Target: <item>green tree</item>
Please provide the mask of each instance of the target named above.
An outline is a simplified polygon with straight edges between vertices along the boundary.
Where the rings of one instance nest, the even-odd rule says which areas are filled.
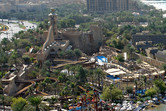
[[[22,57],[25,63],[26,64],[30,64],[32,62],[30,56],[27,55],[23,55]]]
[[[6,51],[0,51],[0,67],[1,65],[0,69],[1,67],[1,72],[0,73],[1,73],[0,77],[3,77],[5,73],[4,74],[3,67],[6,62],[7,64],[8,58],[8,57],[6,53],[4,52]]]
[[[46,69],[50,71],[50,68],[52,64],[49,60],[47,60],[44,62],[44,66],[43,64],[44,69]]]
[[[103,80],[105,77],[105,75],[101,69],[96,69],[95,72],[94,72],[97,78],[98,83],[97,81],[99,87],[101,88],[101,82],[102,84],[102,89],[103,87]]]
[[[64,19],[66,20],[61,20],[60,23],[60,27],[63,28],[70,28],[68,27],[73,28],[75,27],[75,20],[71,19]]]
[[[5,96],[4,95],[0,95],[0,100],[2,101],[3,109],[5,111]]]
[[[41,103],[42,101],[42,97],[38,96],[36,97],[32,97],[28,98],[28,100],[33,107],[35,107],[35,111],[41,111],[39,110],[49,111],[49,109],[46,105]]]
[[[121,55],[117,55],[119,56],[115,57],[115,59],[121,62],[124,62],[124,57]]]
[[[107,88],[104,88],[103,92],[101,96],[101,97],[103,100],[107,100],[111,99],[111,89],[109,87],[105,87]]]
[[[46,89],[47,84],[46,86],[46,82],[42,81],[44,82],[41,82],[39,86],[40,86],[40,89],[43,89],[44,93]]]
[[[92,84],[93,86],[94,84],[95,78],[95,74],[93,70],[88,70],[88,78],[91,80]]]
[[[86,79],[86,74],[85,70],[82,66],[78,66],[78,72],[77,76],[79,77],[79,81],[82,83],[85,83]]]
[[[124,99],[123,98],[122,90],[121,90],[117,88],[113,88],[111,91],[112,101],[120,100]]]
[[[102,99],[107,100],[111,99],[113,101],[122,100],[123,98],[122,90],[119,89],[113,86],[108,87],[104,88],[101,98],[102,96]]]
[[[65,65],[65,67],[63,68],[67,69],[68,73],[68,76],[70,71],[71,65]]]
[[[43,82],[45,82],[47,85],[52,83],[51,78],[50,80],[47,76]]]
[[[135,92],[136,96],[138,94],[136,93],[138,89],[138,80],[134,80],[135,88]]]
[[[74,77],[76,73],[76,65],[75,67],[74,65],[70,67],[70,69],[73,73]]]
[[[75,56],[75,54],[73,50],[69,50],[65,52],[67,53],[65,55],[67,59],[73,59]]]
[[[63,82],[63,77],[62,76],[58,76],[58,79],[60,83]]]
[[[147,89],[147,77],[146,76],[142,76],[143,82],[144,80],[145,90]]]
[[[8,60],[9,65],[13,66],[11,65],[15,64],[16,66],[19,65],[21,62],[22,64],[22,59],[19,58],[18,55],[17,51],[13,51],[10,56]]]
[[[3,38],[1,42],[2,46],[3,44],[5,48],[9,42],[10,42],[8,38]]]
[[[26,100],[27,99],[24,99],[21,97],[17,98],[13,98],[13,103],[11,105],[12,110],[15,111],[23,111],[25,107],[28,103]]]
[[[47,101],[51,104],[49,105],[54,106],[55,103],[58,102],[58,98],[54,97],[49,98],[51,99],[47,99]]]
[[[64,58],[65,54],[65,52],[64,51],[60,51],[59,53],[58,51],[58,55],[60,58]]]
[[[154,83],[155,85],[159,90],[161,94],[165,94],[164,93],[166,90],[166,86],[163,80],[159,79],[157,80],[155,80]]]
[[[156,96],[157,92],[155,88],[150,88],[152,89],[148,89],[145,93],[146,95],[151,97],[152,98],[155,94]]]
[[[77,58],[81,57],[82,53],[80,49],[74,49],[74,52]]]
[[[133,88],[131,87],[126,87],[126,89],[127,93],[132,94],[133,92]]]

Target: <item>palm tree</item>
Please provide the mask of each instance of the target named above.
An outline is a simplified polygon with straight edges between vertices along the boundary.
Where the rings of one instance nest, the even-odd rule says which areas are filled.
[[[73,83],[71,83],[70,86],[72,90],[71,91],[73,95],[73,100],[72,101],[73,103],[72,104],[74,105],[75,96],[74,98],[75,94],[75,89],[76,85]]]
[[[73,73],[74,77],[75,76],[76,70],[76,66],[71,66],[70,69]]]
[[[56,94],[58,90],[57,89],[58,85],[57,82],[55,82],[51,84],[53,90],[55,95],[56,95]]]
[[[0,99],[2,100],[3,108],[4,111],[5,111],[5,96],[4,95],[0,95]]]
[[[50,110],[46,108],[49,108],[45,106],[47,105],[41,103],[42,101],[42,97],[38,96],[36,97],[32,97],[28,98],[28,100],[33,107],[35,107],[35,111],[40,111],[40,109],[45,111],[49,111]]]
[[[43,89],[44,93],[46,89],[47,84],[46,86],[46,82],[42,81],[44,82],[41,82],[39,86],[40,86],[40,89]]]
[[[105,75],[101,69],[96,69],[95,71],[96,77],[97,75],[98,87],[101,88],[101,84],[100,86],[102,80],[102,89],[103,87],[103,80],[105,77]]]
[[[71,66],[70,65],[66,65],[64,68],[68,70],[68,76],[70,71]]]
[[[3,64],[0,64],[1,66],[1,71],[3,77],[3,69],[2,71],[3,66],[7,61],[7,56],[5,52],[4,51],[0,51],[0,63],[1,63]]]
[[[85,83],[86,79],[87,79],[86,76],[86,71],[82,66],[78,66],[77,68],[78,70],[78,74],[79,80],[81,83]]]
[[[94,71],[93,70],[89,70],[88,73],[89,78],[91,78],[92,85],[94,85]]]
[[[14,46],[15,51],[16,50],[18,45],[18,40],[14,38],[11,39]]]
[[[6,46],[10,41],[9,42],[8,38],[3,38],[1,42],[2,46],[3,44],[5,48]]]
[[[66,101],[67,99],[67,95],[68,97],[69,91],[68,86],[65,86],[62,91],[61,95],[66,97]]]
[[[147,84],[147,77],[146,76],[142,76],[144,83],[145,87],[145,91],[147,87],[146,88]]]
[[[45,60],[43,67],[44,65],[44,68],[48,69],[50,73],[50,66],[52,65],[50,61],[48,59],[46,62]]]
[[[135,94],[137,95],[138,82],[137,80],[134,80],[135,86]]]
[[[164,76],[166,76],[166,64],[164,64],[163,67],[163,69],[165,72]]]
[[[46,100],[50,103],[51,106],[55,105],[53,104],[55,103],[59,100],[55,97],[50,97],[52,98]]]

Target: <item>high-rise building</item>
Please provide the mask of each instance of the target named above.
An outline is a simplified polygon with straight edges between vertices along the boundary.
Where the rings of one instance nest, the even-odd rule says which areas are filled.
[[[133,7],[131,6],[136,5],[136,2],[135,2],[131,0],[87,0],[87,7],[88,11],[93,12],[105,12],[109,11],[107,12],[118,11],[129,10],[133,10]]]

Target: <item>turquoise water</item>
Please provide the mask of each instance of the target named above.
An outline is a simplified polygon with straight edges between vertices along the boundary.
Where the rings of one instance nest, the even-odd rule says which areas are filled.
[[[146,110],[147,111],[166,111],[166,104],[162,104],[154,108]]]

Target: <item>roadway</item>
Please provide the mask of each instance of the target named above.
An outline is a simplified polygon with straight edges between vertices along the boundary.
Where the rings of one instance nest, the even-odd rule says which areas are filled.
[[[2,23],[2,19],[0,19],[0,24],[3,24],[9,27],[9,30],[5,31],[0,31],[3,33],[1,34],[0,35],[0,41],[4,38],[12,39],[10,38],[12,38],[14,34],[18,33],[20,31],[27,31],[29,29],[36,29],[37,27],[37,25],[29,22],[28,21],[24,21],[21,23],[21,22],[16,20],[11,22],[10,21],[9,25],[7,21],[9,20],[5,19],[4,19]],[[19,24],[21,24],[23,23],[26,28],[27,29],[23,29],[19,27]]]

